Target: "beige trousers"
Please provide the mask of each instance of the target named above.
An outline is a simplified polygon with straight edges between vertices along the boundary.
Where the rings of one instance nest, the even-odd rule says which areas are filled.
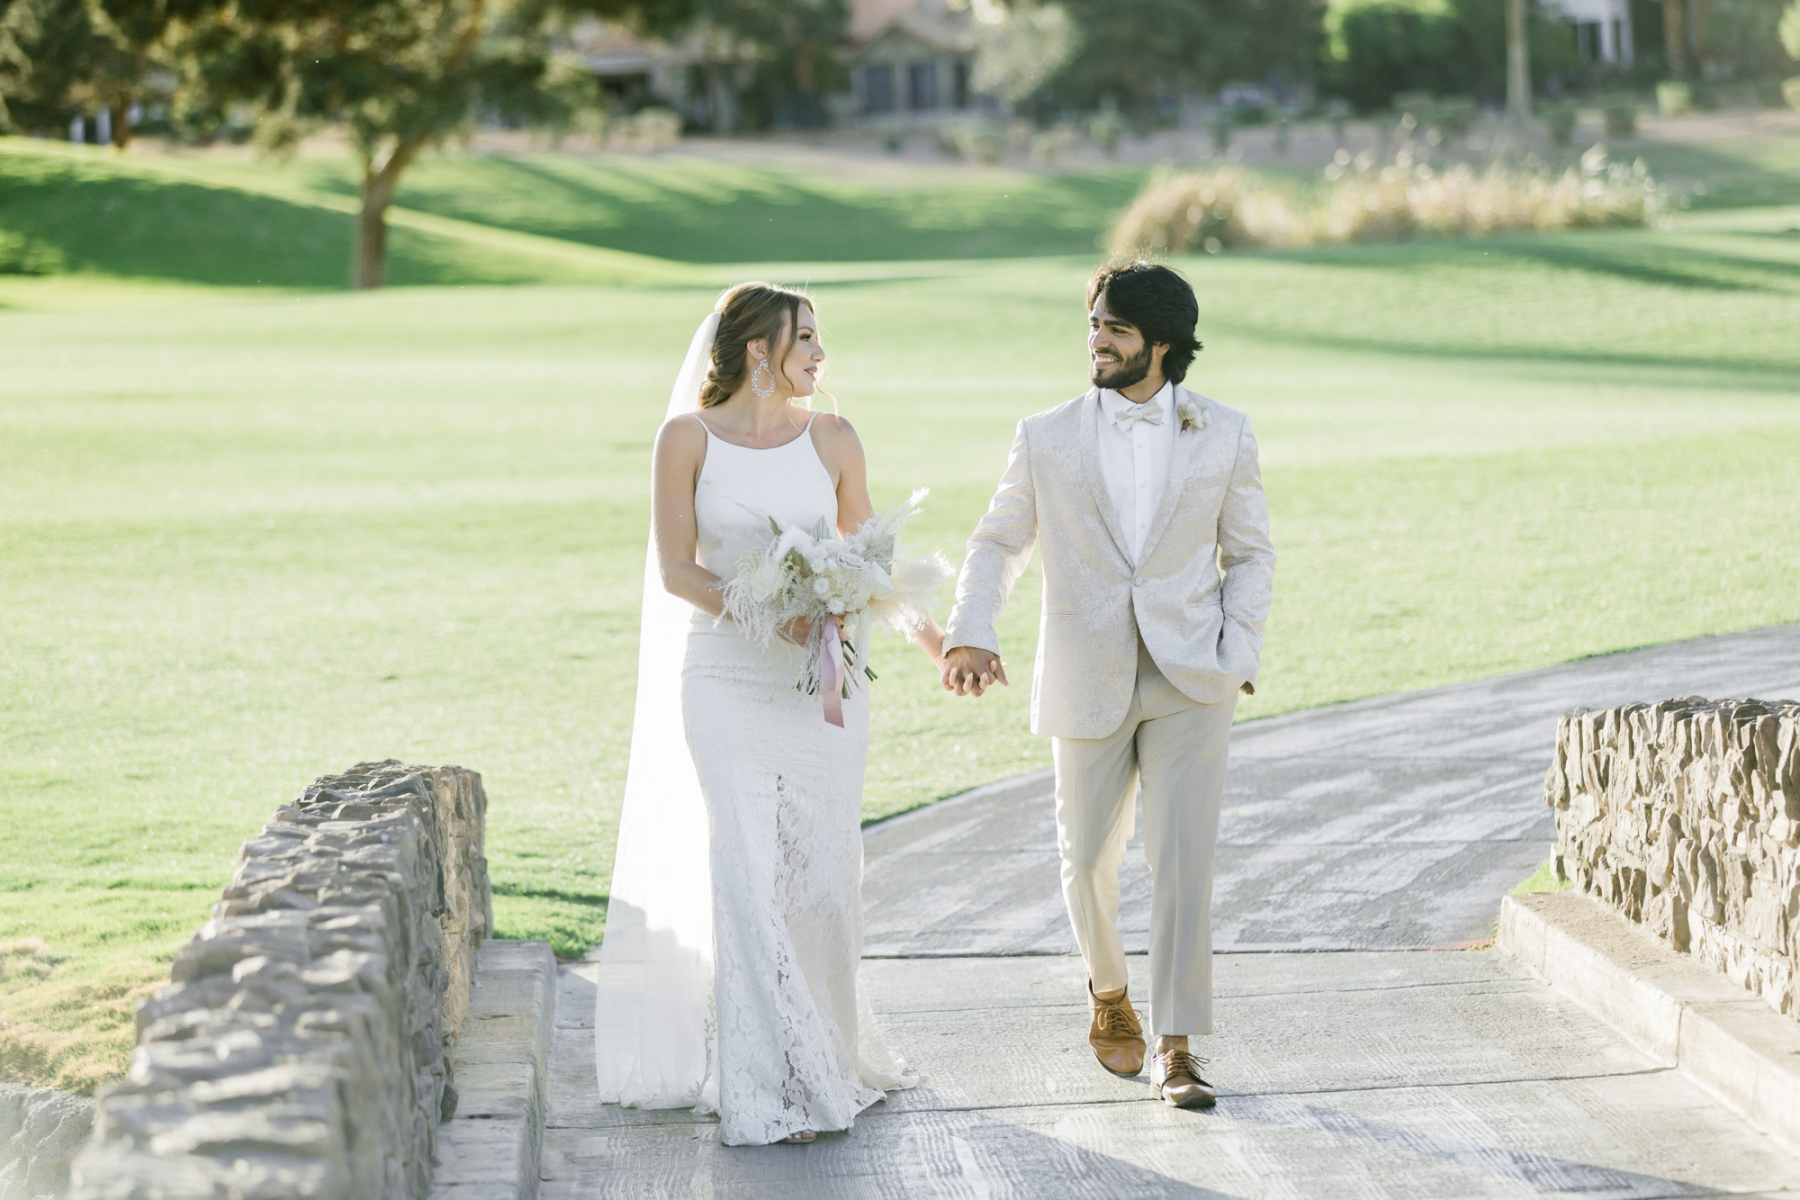
[[[1152,877],[1150,936],[1150,1028],[1156,1036],[1211,1034],[1211,899],[1214,855],[1229,737],[1237,696],[1219,704],[1198,704],[1168,682],[1140,640],[1137,681],[1130,706],[1120,727],[1106,738],[1053,740],[1056,815],[1064,897],[1093,988],[1102,993],[1127,986],[1126,961],[1118,929],[1119,872],[1135,823],[1135,795],[1142,789],[1145,849]]]

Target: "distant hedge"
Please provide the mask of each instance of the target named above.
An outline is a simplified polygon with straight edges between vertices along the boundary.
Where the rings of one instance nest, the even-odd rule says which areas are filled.
[[[1321,82],[1324,93],[1342,98],[1363,112],[1386,109],[1397,92],[1426,92],[1438,95],[1470,95],[1495,104],[1504,99],[1506,55],[1503,0],[1339,0],[1327,9]],[[1546,14],[1539,3],[1531,2],[1529,27],[1532,73],[1539,89],[1553,76],[1565,83],[1584,82],[1592,67],[1579,56],[1569,24]]]

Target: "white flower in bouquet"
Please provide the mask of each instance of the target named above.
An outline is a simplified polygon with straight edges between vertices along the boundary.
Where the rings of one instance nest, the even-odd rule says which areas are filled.
[[[942,555],[898,557],[898,535],[927,493],[921,488],[905,502],[873,515],[848,536],[840,537],[821,520],[810,530],[770,521],[772,541],[742,557],[737,575],[723,585],[725,613],[759,644],[770,645],[781,628],[798,619],[811,624],[814,630],[799,687],[810,693],[819,690],[821,631],[828,619],[837,618],[842,630],[846,671],[845,695],[855,674],[875,678],[866,664],[866,629],[876,619],[905,635],[926,624],[933,595],[952,572]]]

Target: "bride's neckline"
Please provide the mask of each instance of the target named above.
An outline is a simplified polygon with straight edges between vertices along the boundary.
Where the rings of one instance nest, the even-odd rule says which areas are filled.
[[[808,436],[813,419],[818,415],[814,412],[809,415],[807,421],[798,434],[787,441],[774,446],[764,447],[749,446],[732,441],[716,431],[698,413],[694,414],[710,437],[716,439],[726,445],[755,452],[773,451],[786,448],[800,441]]]

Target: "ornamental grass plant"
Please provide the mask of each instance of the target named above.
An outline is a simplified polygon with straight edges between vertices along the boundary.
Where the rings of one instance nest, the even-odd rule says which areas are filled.
[[[1285,193],[1272,188],[1250,172],[1234,167],[1153,177],[1114,227],[1110,248],[1120,252],[1188,253],[1199,249],[1213,254],[1227,248],[1278,247],[1304,244],[1308,239],[1303,217]]]
[[[1109,248],[1116,253],[1214,253],[1233,248],[1289,248],[1325,243],[1395,241],[1418,237],[1470,236],[1592,228],[1640,228],[1653,224],[1664,208],[1663,194],[1641,160],[1630,164],[1609,161],[1603,146],[1596,145],[1582,156],[1579,165],[1558,173],[1530,159],[1515,164],[1497,160],[1482,168],[1461,162],[1439,169],[1403,148],[1379,168],[1368,153],[1353,158],[1341,151],[1313,189],[1289,192],[1237,167],[1159,175],[1152,179],[1113,228]]]

